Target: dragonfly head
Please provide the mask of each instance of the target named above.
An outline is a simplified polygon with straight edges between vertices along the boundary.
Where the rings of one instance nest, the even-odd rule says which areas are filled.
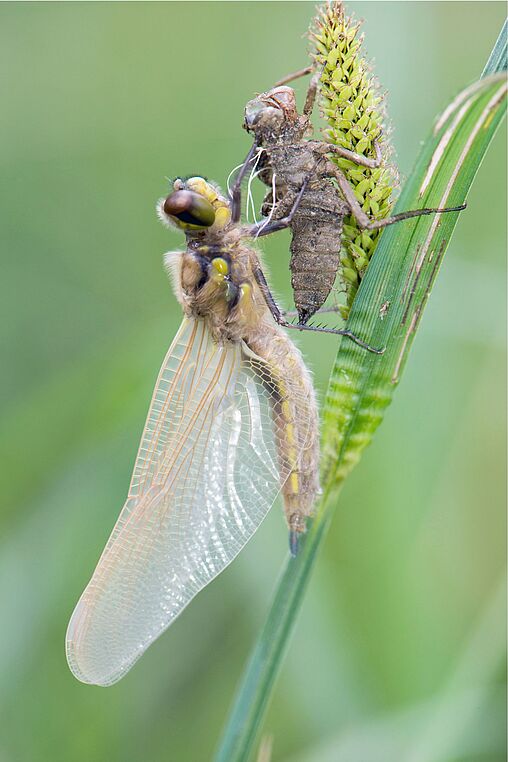
[[[170,224],[189,233],[202,231],[207,229],[224,227],[230,220],[229,202],[222,196],[217,188],[202,177],[192,177],[185,179],[175,179],[173,186],[173,190],[167,197],[160,199],[157,205],[157,211],[160,218],[165,224]]]

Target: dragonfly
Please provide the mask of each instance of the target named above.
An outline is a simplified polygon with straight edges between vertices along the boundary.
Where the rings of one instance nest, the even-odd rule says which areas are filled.
[[[292,286],[299,324],[304,325],[321,309],[333,286],[339,268],[344,218],[352,214],[361,230],[377,230],[408,219],[425,215],[461,211],[466,205],[442,209],[426,208],[406,211],[378,220],[370,218],[362,208],[345,174],[327,158],[329,154],[334,154],[364,167],[375,168],[381,166],[383,160],[379,146],[374,142],[375,158],[369,158],[338,145],[312,139],[313,130],[310,118],[314,107],[320,74],[319,70],[311,77],[302,114],[298,112],[294,89],[283,83],[249,101],[245,108],[244,127],[254,138],[254,145],[259,148],[255,156],[255,166],[260,180],[272,189],[265,198],[261,213],[274,220],[286,216],[301,188],[303,180],[310,172],[312,176],[291,223],[292,236],[290,265]],[[311,66],[280,80],[284,83],[311,72]],[[285,316],[279,311],[281,321]]]
[[[66,636],[66,654],[71,671],[82,682],[106,686],[121,679],[156,638],[165,631],[198,592],[210,582],[238,555],[281,492],[293,555],[319,492],[318,466],[319,454],[318,412],[311,378],[298,349],[271,315],[272,298],[258,255],[248,241],[289,226],[292,216],[265,224],[245,225],[240,222],[241,175],[227,199],[215,185],[200,177],[175,180],[171,193],[157,204],[160,220],[186,233],[186,249],[165,254],[165,264],[183,312],[183,321],[165,357],[155,385],[126,500],[96,568],[71,617]],[[297,208],[305,183],[292,211]]]

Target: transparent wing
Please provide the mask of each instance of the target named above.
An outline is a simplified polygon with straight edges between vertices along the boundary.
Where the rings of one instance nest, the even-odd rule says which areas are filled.
[[[91,580],[74,611],[67,632],[67,658],[72,671],[81,681],[105,686],[119,680],[155,638],[169,626],[191,599],[232,561],[262,521],[288,475],[291,465],[278,460],[273,420],[281,397],[275,398],[266,365],[239,343],[215,344],[203,320],[185,319],[164,361],[156,385],[136,462],[127,500]]]

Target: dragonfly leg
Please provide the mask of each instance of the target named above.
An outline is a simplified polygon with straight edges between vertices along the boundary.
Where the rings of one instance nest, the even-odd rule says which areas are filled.
[[[273,318],[277,324],[288,329],[293,329],[301,331],[310,331],[345,336],[362,348],[375,354],[381,355],[385,352],[385,348],[379,349],[373,347],[359,338],[351,331],[347,329],[335,329],[304,324],[293,324],[288,321],[278,306],[270,290],[263,272],[259,265],[254,270],[254,276],[266,303],[271,313]]]
[[[283,86],[293,81],[309,74],[313,71],[314,67],[313,65],[309,65],[297,71],[285,76],[275,83],[275,87]]]
[[[303,115],[310,117],[312,113],[315,103],[320,79],[322,73],[322,69],[318,69],[312,76],[309,84],[303,109]]]
[[[305,103],[303,109],[303,113],[306,117],[311,115],[315,104],[320,78],[322,73],[322,69],[315,70],[314,65],[310,65],[284,77],[277,82],[276,81],[275,87],[283,86],[295,80],[314,72],[307,90]]]
[[[351,185],[342,171],[330,163],[327,167],[327,175],[335,178],[353,215],[361,229],[374,230],[380,229],[407,219],[432,214],[461,211],[466,208],[466,204],[454,207],[444,208],[426,208],[414,210],[410,210],[379,220],[372,220],[365,212],[360,205],[356,197]]]
[[[297,211],[310,179],[315,174],[313,170],[305,179],[298,193],[295,197],[291,208],[288,214],[280,219],[272,221],[267,220],[254,224],[250,228],[247,234],[255,238],[261,237],[286,228],[290,227],[292,220]],[[284,197],[283,203],[282,210],[286,205],[286,200]]]
[[[317,149],[320,153],[325,154],[333,153],[344,158],[348,159],[358,165],[370,168],[377,168],[381,166],[382,162],[382,156],[380,147],[377,141],[374,141],[373,144],[376,156],[373,158],[369,158],[341,146],[334,145],[324,142],[319,143]]]

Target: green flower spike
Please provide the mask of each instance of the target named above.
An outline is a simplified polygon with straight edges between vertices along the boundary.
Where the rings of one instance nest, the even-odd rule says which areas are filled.
[[[384,98],[366,60],[360,55],[364,36],[359,34],[361,24],[346,15],[342,3],[334,1],[319,9],[310,33],[314,49],[311,54],[322,73],[320,81],[320,111],[330,127],[324,130],[326,141],[371,158],[375,157],[374,140],[378,143],[383,159],[382,167],[374,169],[362,167],[347,159],[336,157],[330,158],[344,172],[365,212],[375,219],[381,219],[389,215],[393,204],[392,193],[398,182],[397,170],[389,162],[392,152],[383,124],[384,110]],[[354,298],[376,246],[381,231],[361,231],[352,215],[344,219],[343,246],[339,276],[346,295],[346,303],[341,309],[342,316],[347,319]]]

